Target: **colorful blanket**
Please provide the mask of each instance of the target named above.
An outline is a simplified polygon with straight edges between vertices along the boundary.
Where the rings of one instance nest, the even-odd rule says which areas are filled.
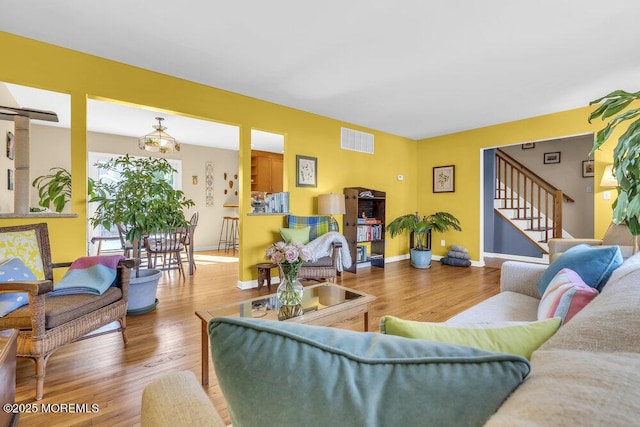
[[[117,274],[117,266],[120,260],[126,259],[121,255],[106,255],[98,256],[82,257],[73,262],[68,271],[58,283],[54,284],[54,290],[50,294],[51,296],[85,293],[97,295],[101,295],[115,282]]]

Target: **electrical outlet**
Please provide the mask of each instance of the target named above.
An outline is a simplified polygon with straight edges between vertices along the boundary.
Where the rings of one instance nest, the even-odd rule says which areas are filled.
[[[445,247],[446,245],[445,241],[443,238],[440,243],[442,247]]]
[[[608,191],[604,191],[602,195],[604,201],[605,200],[609,200],[611,199],[611,195],[610,191],[606,190]]]

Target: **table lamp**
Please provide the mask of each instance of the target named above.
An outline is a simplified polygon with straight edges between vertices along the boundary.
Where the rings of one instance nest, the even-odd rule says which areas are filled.
[[[334,219],[332,215],[337,214],[345,214],[345,196],[342,194],[323,194],[318,196],[318,213],[321,215],[330,215],[329,230],[339,232],[339,227],[338,222]]]

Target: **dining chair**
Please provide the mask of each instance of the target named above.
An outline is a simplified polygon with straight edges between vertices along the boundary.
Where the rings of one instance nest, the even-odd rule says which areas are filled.
[[[188,263],[189,267],[189,274],[192,275],[196,268],[196,266],[193,254],[194,250],[193,244],[194,240],[194,236],[195,230],[197,226],[199,218],[199,214],[197,210],[190,218],[188,232],[185,239],[184,245]]]
[[[182,277],[185,277],[182,260],[182,252],[185,248],[185,240],[189,232],[189,228],[182,227],[168,232],[163,232],[151,233],[143,238],[144,242],[144,246],[147,254],[147,264],[149,268],[168,270],[177,269]],[[161,267],[158,263],[158,257],[162,257],[162,262]]]

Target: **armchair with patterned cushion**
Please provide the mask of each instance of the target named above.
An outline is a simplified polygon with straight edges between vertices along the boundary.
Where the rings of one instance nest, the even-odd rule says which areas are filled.
[[[0,272],[0,276],[14,275],[11,279],[3,281],[0,277],[0,302],[4,304],[0,319],[0,329],[18,329],[17,356],[31,359],[35,362],[36,400],[42,399],[46,364],[53,352],[61,346],[84,338],[90,333],[104,326],[114,323],[110,330],[90,335],[97,336],[103,333],[120,331],[125,345],[127,341],[126,328],[126,314],[131,270],[136,264],[135,260],[125,259],[118,261],[121,257],[116,255],[117,259],[113,260],[112,276],[107,275],[105,290],[101,294],[75,293],[54,296],[49,293],[54,290],[53,277],[53,268],[69,267],[72,263],[52,263],[47,223],[0,227],[0,266],[6,269]],[[85,277],[81,271],[77,277]],[[14,303],[13,307],[7,306]]]
[[[337,232],[329,232],[330,216],[303,216],[287,215],[287,228],[281,228],[280,233],[283,239],[288,242],[307,244],[316,257],[316,261],[303,263],[298,276],[300,279],[325,280],[334,282],[343,269],[351,266],[351,259],[346,238]]]

